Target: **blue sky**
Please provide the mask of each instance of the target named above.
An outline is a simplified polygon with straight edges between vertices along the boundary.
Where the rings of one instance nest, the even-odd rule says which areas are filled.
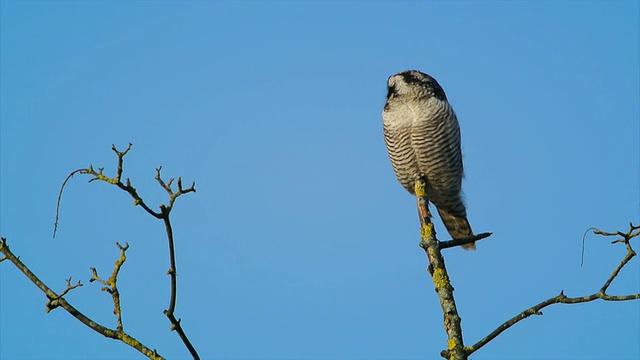
[[[421,248],[414,199],[396,182],[382,141],[381,118],[388,75],[415,68],[435,76],[447,93],[461,123],[466,174],[464,186],[470,222],[475,232],[494,231],[473,253],[453,248],[445,253],[463,325],[466,344],[473,344],[511,316],[563,290],[570,297],[597,291],[624,255],[624,248],[588,235],[584,267],[580,267],[581,237],[589,226],[614,231],[640,220],[640,26],[638,2],[68,2],[2,1],[0,24],[1,107],[0,231],[16,254],[53,289],[62,290],[69,275],[86,283],[66,299],[98,322],[115,328],[110,296],[89,282],[91,266],[108,276],[118,255],[115,241],[132,245],[119,279],[125,330],[168,358],[186,358],[188,354],[162,314],[168,303],[167,247],[162,224],[134,206],[126,194],[103,183],[88,183],[77,175],[65,189],[58,237],[51,239],[58,187],[70,171],[93,164],[113,175],[116,160],[109,147],[135,144],[126,159],[125,174],[153,207],[167,199],[153,179],[155,167],[162,165],[165,176],[197,182],[198,192],[179,199],[173,213],[179,277],[177,316],[204,359],[435,359],[446,344],[441,313]],[[552,305],[542,316],[524,320],[473,355],[472,359],[637,359],[640,355],[640,302]],[[11,265],[0,264],[0,358],[5,359],[138,359],[137,351],[92,332],[61,309],[45,314],[45,296]],[[636,258],[610,287],[612,295],[640,292],[639,263]]]

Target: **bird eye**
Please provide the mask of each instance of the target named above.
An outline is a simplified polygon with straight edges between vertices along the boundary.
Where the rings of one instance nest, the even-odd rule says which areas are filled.
[[[392,95],[396,93],[396,88],[394,84],[389,84],[388,87],[387,99],[388,99],[393,96]]]

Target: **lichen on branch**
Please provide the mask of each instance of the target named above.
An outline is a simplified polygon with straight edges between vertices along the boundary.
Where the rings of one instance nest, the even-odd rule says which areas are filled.
[[[429,265],[428,269],[432,279],[444,316],[444,325],[448,338],[447,349],[440,354],[445,358],[452,360],[467,360],[467,355],[464,348],[461,323],[461,319],[458,313],[453,294],[454,289],[450,282],[447,272],[444,259],[441,253],[440,243],[436,238],[436,232],[433,224],[431,221],[432,216],[428,207],[428,200],[426,196],[426,183],[425,179],[421,178],[415,181],[415,190],[419,217],[421,226],[420,230],[421,238],[420,245],[424,250],[429,261]]]

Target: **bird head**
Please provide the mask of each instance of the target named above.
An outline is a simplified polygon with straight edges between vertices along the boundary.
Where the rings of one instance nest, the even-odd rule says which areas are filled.
[[[445,92],[435,79],[429,75],[416,70],[408,70],[393,75],[388,78],[388,90],[387,99],[398,96],[432,97],[445,101],[447,100]]]

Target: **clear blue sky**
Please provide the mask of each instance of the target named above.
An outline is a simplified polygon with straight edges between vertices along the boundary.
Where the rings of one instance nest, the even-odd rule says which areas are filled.
[[[125,330],[168,358],[183,359],[188,355],[162,313],[168,304],[167,247],[162,224],[134,206],[126,193],[77,175],[65,189],[58,237],[51,239],[58,187],[70,171],[93,164],[113,174],[116,160],[109,147],[135,143],[124,169],[144,198],[154,207],[167,199],[153,179],[155,166],[163,165],[165,176],[197,182],[198,192],[179,199],[172,216],[177,240],[179,284],[177,315],[204,359],[436,359],[446,343],[442,315],[421,249],[414,201],[395,180],[382,140],[381,117],[389,74],[415,68],[433,75],[445,89],[461,123],[466,174],[464,185],[473,230],[495,232],[472,253],[453,248],[445,253],[468,344],[472,344],[516,313],[564,290],[569,297],[597,291],[624,255],[624,248],[588,235],[584,267],[580,268],[581,237],[589,226],[615,231],[640,220],[639,2],[202,2],[71,2],[1,1],[1,198],[0,231],[16,254],[52,288],[62,290],[69,275],[86,283],[66,298],[96,321],[115,328],[110,296],[89,282],[91,265],[106,277],[118,255],[115,241],[131,244],[120,278]],[[637,359],[640,355],[640,302],[552,305],[542,316],[525,320],[473,355],[472,359]],[[0,358],[5,359],[138,359],[139,353],[91,331],[61,309],[45,314],[45,296],[8,262],[0,265]],[[611,294],[639,293],[639,259],[634,260],[611,287]]]

